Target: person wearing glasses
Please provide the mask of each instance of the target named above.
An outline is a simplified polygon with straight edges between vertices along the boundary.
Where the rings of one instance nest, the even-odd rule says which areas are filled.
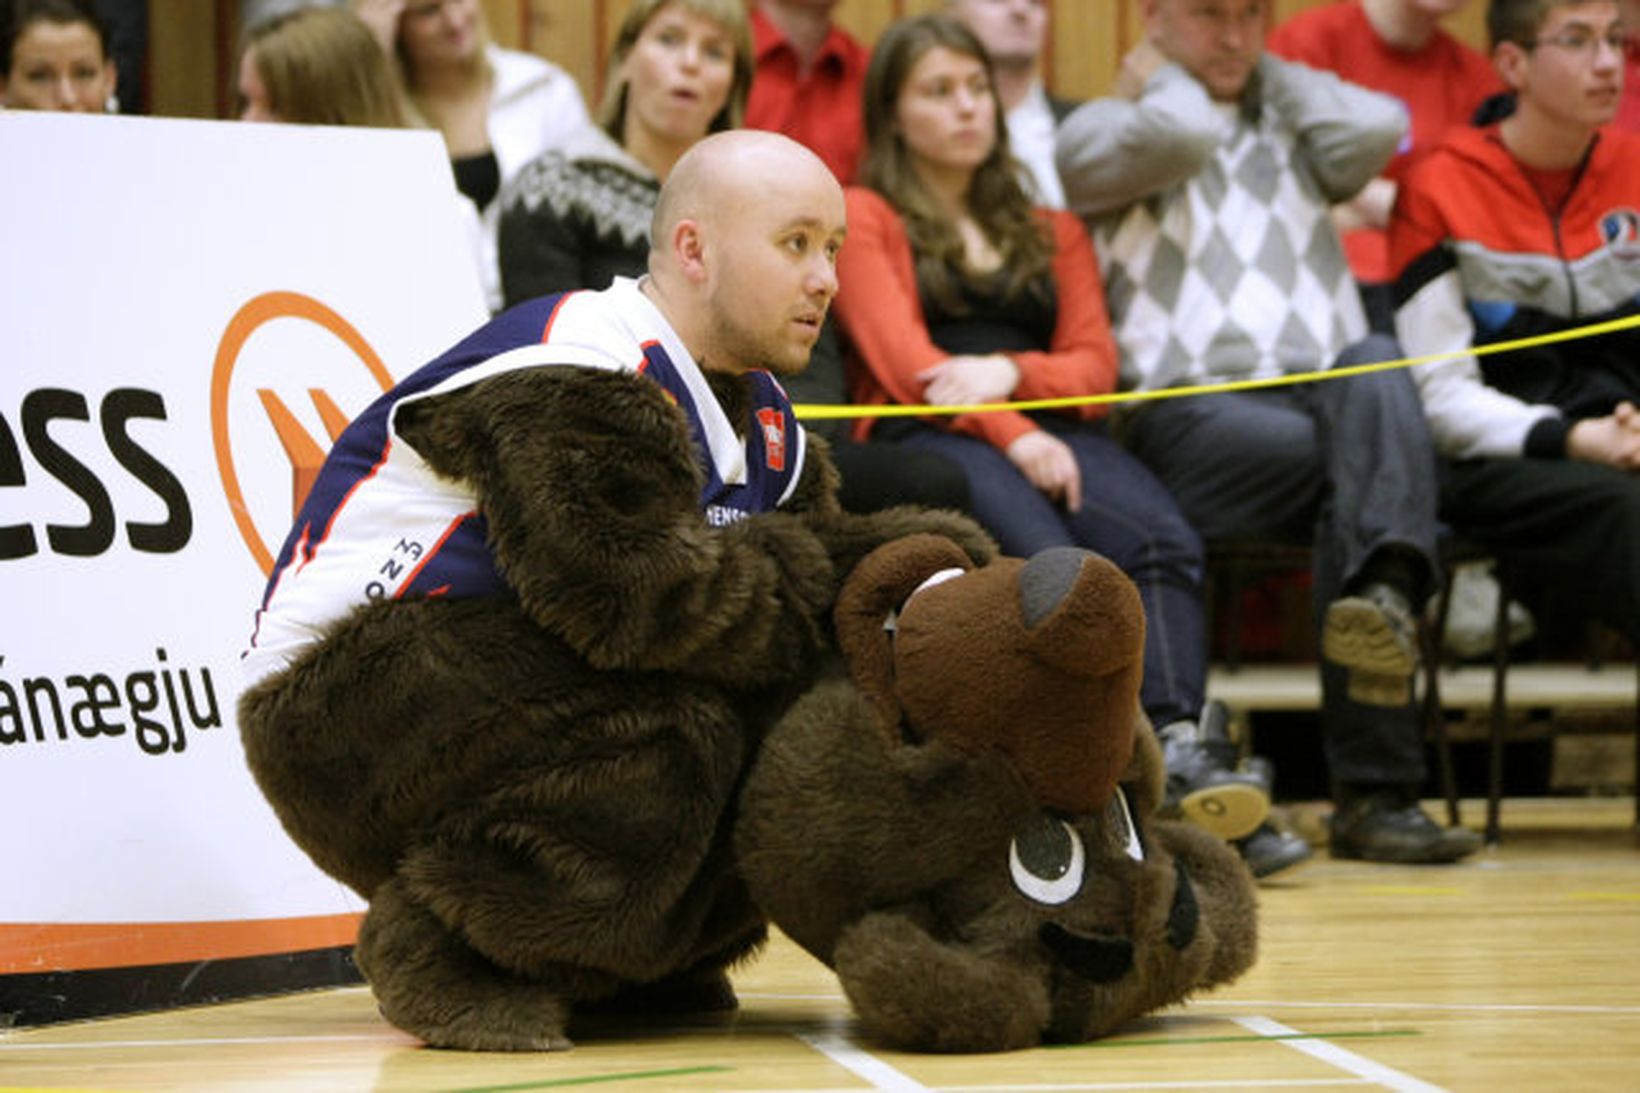
[[[1396,329],[1408,355],[1446,353],[1640,314],[1640,136],[1610,125],[1621,94],[1626,32],[1616,0],[1493,0],[1487,18],[1493,61],[1516,98],[1513,113],[1490,128],[1455,132],[1404,179],[1390,227],[1391,264],[1396,270]],[[1436,443],[1446,460],[1441,479],[1441,513],[1455,529],[1511,562],[1526,586],[1565,617],[1592,616],[1640,639],[1640,334],[1631,328],[1593,338],[1423,364],[1414,373]]]

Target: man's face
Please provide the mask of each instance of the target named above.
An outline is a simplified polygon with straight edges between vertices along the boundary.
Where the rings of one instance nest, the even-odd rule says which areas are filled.
[[[726,201],[705,229],[712,260],[708,296],[710,344],[702,363],[713,370],[739,372],[759,367],[780,374],[794,374],[805,368],[838,285],[835,263],[843,241],[845,217],[842,191],[828,171],[816,162],[811,170],[794,172],[779,189],[760,190],[756,200]]]
[[[1000,68],[1034,67],[1043,51],[1048,21],[1047,0],[954,0],[951,11],[970,28],[979,39],[995,64]]]
[[[1241,95],[1263,52],[1267,7],[1265,0],[1144,0],[1143,10],[1147,34],[1162,53],[1191,73],[1217,101],[1234,101]]]
[[[1500,70],[1519,96],[1522,109],[1532,111],[1557,124],[1591,130],[1612,120],[1621,95],[1624,58],[1621,45],[1624,32],[1615,0],[1586,0],[1551,7],[1530,46],[1502,43],[1496,52]]]

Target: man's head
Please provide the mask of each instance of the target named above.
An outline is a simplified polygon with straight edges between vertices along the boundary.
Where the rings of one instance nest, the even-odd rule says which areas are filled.
[[[1044,48],[1048,21],[1048,0],[948,0],[948,11],[968,26],[984,46],[994,65],[1001,69],[1036,69]]]
[[[1141,10],[1147,35],[1164,56],[1188,70],[1217,101],[1235,101],[1242,94],[1262,55],[1268,15],[1268,0],[1142,0]]]
[[[1524,118],[1539,118],[1557,127],[1593,130],[1611,120],[1617,108],[1622,88],[1624,29],[1616,0],[1493,0],[1486,15],[1494,62],[1502,78],[1516,94],[1518,114]]]
[[[837,286],[835,263],[844,235],[845,214],[841,188],[820,159],[797,143],[771,131],[735,130],[711,135],[693,146],[677,163],[662,189],[652,221],[649,269],[662,309],[704,368],[737,373],[758,367],[789,375],[805,367]]]

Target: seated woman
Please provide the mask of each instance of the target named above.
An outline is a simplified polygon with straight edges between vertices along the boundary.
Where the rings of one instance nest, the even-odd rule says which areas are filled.
[[[487,212],[501,186],[544,149],[555,146],[586,122],[587,114],[578,86],[568,73],[535,54],[502,48],[491,42],[479,0],[353,0],[358,15],[372,28],[385,51],[397,60],[403,83],[418,116],[443,134],[459,188],[481,212]]]
[[[1078,219],[1066,212],[1032,208],[1009,148],[984,48],[963,24],[933,14],[890,25],[874,48],[865,86],[866,152],[859,185],[847,191],[848,237],[839,259],[840,291],[834,307],[849,352],[857,403],[956,406],[1104,393],[1114,389],[1118,364],[1092,245]],[[1203,544],[1158,481],[1108,435],[1101,408],[1085,406],[1052,412],[997,411],[860,421],[857,432],[948,457],[964,468],[975,515],[1009,555],[1027,557],[1053,546],[1075,545],[1097,551],[1121,566],[1138,587],[1148,620],[1142,702],[1162,737],[1169,770],[1169,800],[1185,815],[1225,838],[1245,837],[1265,820],[1269,795],[1257,778],[1227,768],[1213,725],[1204,725]]]
[[[745,5],[739,0],[638,0],[627,12],[610,50],[607,87],[597,120],[527,164],[502,193],[498,245],[504,299],[507,307],[538,295],[579,288],[604,289],[615,276],[640,276],[646,268],[650,219],[661,184],[680,156],[708,133],[739,126],[753,69]]]
[[[314,125],[401,128],[412,127],[412,113],[391,62],[366,24],[345,8],[301,7],[272,15],[246,32],[238,73],[239,115],[242,121]],[[481,219],[473,203],[460,193],[451,196],[473,259],[475,272],[487,303],[493,311],[499,302],[499,287]]]
[[[684,151],[709,133],[739,126],[753,71],[750,31],[743,0],[639,0],[630,7],[613,43],[607,69],[609,80],[597,124],[528,164],[502,192],[498,244],[503,294],[507,307],[536,296],[580,288],[603,289],[617,276],[640,277],[646,272],[650,220],[662,181]],[[840,501],[851,512],[869,512],[902,502],[962,510],[968,505],[966,479],[952,463],[931,453],[902,453],[882,445],[851,442],[844,434],[822,429],[842,478]],[[837,402],[845,395],[834,333],[827,327],[805,372],[787,383],[794,401]]]
[[[98,113],[112,110],[117,73],[109,53],[108,28],[89,0],[0,0],[0,109]]]

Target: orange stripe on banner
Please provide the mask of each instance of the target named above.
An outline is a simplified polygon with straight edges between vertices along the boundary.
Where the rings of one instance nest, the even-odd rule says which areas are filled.
[[[287,953],[351,945],[356,938],[360,913],[295,918],[194,922],[63,924],[0,924],[0,974],[25,974],[140,966]]]

